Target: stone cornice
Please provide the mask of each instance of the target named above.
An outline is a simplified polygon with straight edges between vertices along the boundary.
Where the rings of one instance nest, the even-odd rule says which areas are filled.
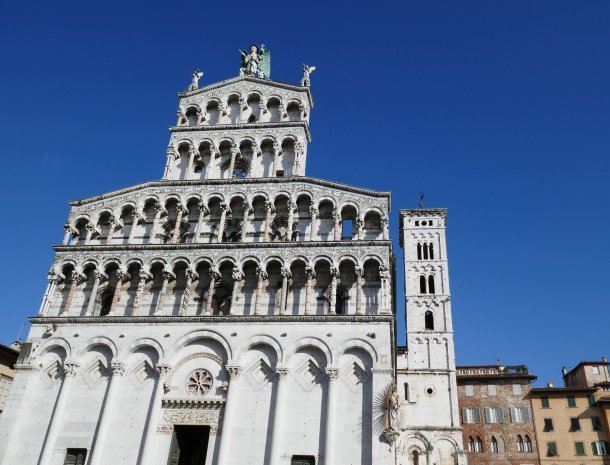
[[[81,245],[69,246],[58,245],[52,247],[56,252],[113,251],[138,250],[217,250],[240,249],[285,249],[328,248],[345,247],[348,241],[304,241],[300,242],[281,242],[255,243],[251,242],[233,243],[196,243],[186,244],[182,243],[174,244],[135,244],[109,245],[105,244],[95,245]],[[392,249],[392,241],[388,240],[379,240],[377,241],[349,241],[350,248],[354,248],[378,246],[386,246]]]
[[[261,184],[277,184],[308,183],[319,186],[331,188],[368,196],[380,198],[386,197],[388,200],[388,208],[390,208],[390,199],[391,193],[386,191],[378,191],[356,187],[340,183],[304,176],[294,176],[290,177],[249,178],[245,179],[220,179],[198,180],[178,180],[172,181],[166,180],[150,181],[80,200],[73,200],[68,202],[72,206],[78,206],[124,194],[140,190],[149,187],[177,187],[199,185],[203,187],[210,186],[228,185]]]
[[[427,209],[421,208],[423,209],[403,209],[399,210],[400,217],[420,217],[439,216],[444,219],[446,219],[447,213],[447,208],[437,208]]]
[[[228,85],[243,81],[248,81],[257,84],[265,85],[270,87],[274,87],[297,92],[306,92],[310,106],[313,108],[313,101],[309,87],[290,84],[272,80],[259,78],[247,75],[243,75],[228,79],[201,87],[197,90],[180,92],[178,94],[179,98],[187,97],[203,93],[207,91],[218,89]]]
[[[311,135],[308,123],[304,121],[294,121],[290,122],[278,122],[256,123],[224,124],[220,124],[212,126],[169,126],[170,133],[202,131],[200,132],[213,131],[236,130],[243,130],[273,128],[300,127],[304,129],[308,141],[311,141]]]
[[[29,317],[30,323],[34,325],[65,324],[82,324],[89,325],[124,324],[128,323],[137,324],[164,324],[187,323],[261,323],[265,324],[280,323],[310,323],[355,324],[388,323],[394,325],[394,314],[385,314],[383,315],[224,315],[206,316],[202,315],[192,316],[100,316],[94,317],[90,316],[80,317],[76,316],[56,317],[37,316]]]

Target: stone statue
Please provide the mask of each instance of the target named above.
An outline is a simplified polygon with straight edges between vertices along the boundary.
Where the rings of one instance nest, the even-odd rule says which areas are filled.
[[[389,443],[392,444],[400,434],[400,399],[396,385],[393,383],[387,387],[384,397],[384,409],[385,411],[383,419],[384,427],[384,434]]]
[[[315,66],[311,66],[304,64],[303,65],[303,77],[301,81],[301,85],[304,86],[310,86],[310,75],[316,68]]]
[[[270,58],[271,58],[269,50],[262,44],[260,48],[255,44],[251,44],[249,54],[240,50],[241,60],[240,75],[249,75],[261,78],[270,78]]]
[[[189,91],[197,90],[199,87],[199,79],[203,76],[203,72],[202,72],[198,69],[194,71],[192,75],[192,79],[191,83],[188,88]]]

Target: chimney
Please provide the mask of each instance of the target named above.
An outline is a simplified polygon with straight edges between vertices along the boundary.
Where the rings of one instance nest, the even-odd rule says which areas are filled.
[[[552,381],[548,381],[547,383],[547,387],[549,388],[553,388],[554,386],[554,385]]]
[[[608,360],[606,356],[602,356],[601,359],[602,357],[602,362],[607,363],[608,361]]]
[[[568,371],[566,367],[564,367],[566,366],[562,367],[562,373],[564,377],[567,375]]]

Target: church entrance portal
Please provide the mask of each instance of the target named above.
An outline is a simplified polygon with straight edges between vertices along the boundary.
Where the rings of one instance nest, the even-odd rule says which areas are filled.
[[[168,465],[205,465],[209,438],[210,426],[176,425],[174,430],[168,463]]]

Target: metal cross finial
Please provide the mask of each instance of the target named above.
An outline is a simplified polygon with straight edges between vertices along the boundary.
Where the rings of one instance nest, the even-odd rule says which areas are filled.
[[[419,194],[419,208],[424,208],[424,201],[423,203],[424,198],[424,194],[425,193],[421,192]]]

